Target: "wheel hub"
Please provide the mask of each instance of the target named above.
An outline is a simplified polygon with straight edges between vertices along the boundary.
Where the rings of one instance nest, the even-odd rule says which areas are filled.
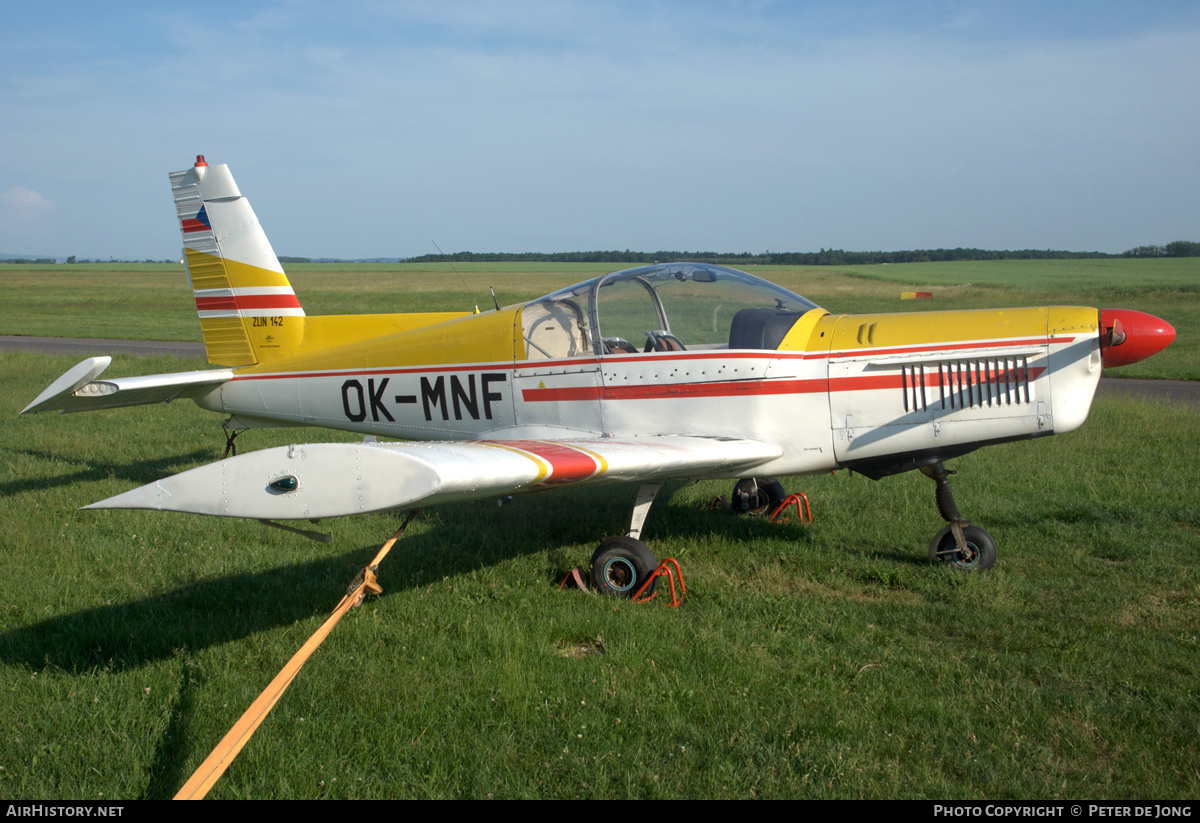
[[[630,562],[623,558],[613,558],[604,566],[603,573],[605,581],[614,589],[618,591],[626,591],[633,586],[636,577],[636,571]]]

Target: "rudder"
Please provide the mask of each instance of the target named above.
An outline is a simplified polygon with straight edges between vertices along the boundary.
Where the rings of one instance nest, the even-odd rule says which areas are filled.
[[[201,154],[192,168],[169,174],[184,245],[184,258],[200,321],[209,363],[231,366],[247,366],[282,358],[296,352],[304,336],[305,314],[270,244],[246,198],[242,196],[225,163],[209,167]]]

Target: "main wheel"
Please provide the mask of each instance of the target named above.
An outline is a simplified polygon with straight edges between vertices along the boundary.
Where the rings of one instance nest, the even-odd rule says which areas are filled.
[[[773,513],[787,496],[782,484],[775,478],[767,477],[765,478],[745,478],[736,483],[731,496],[731,508],[736,513],[745,513],[754,516]]]
[[[930,557],[935,560],[964,571],[982,571],[992,568],[996,562],[997,552],[995,541],[987,531],[978,526],[970,525],[962,528],[967,551],[959,551],[950,525],[948,524],[936,534],[930,545]]]
[[[595,552],[592,559],[591,577],[593,586],[599,593],[633,597],[657,567],[658,563],[648,546],[639,540],[626,536],[611,537],[602,542]],[[645,593],[653,593],[657,581],[652,580]]]

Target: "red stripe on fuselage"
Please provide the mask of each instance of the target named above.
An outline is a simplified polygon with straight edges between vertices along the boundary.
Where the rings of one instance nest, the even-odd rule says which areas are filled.
[[[624,362],[649,361],[668,363],[709,360],[725,362],[731,359],[793,360],[819,359],[854,355],[861,356],[864,352],[829,352],[731,351],[721,350],[718,355],[708,352],[683,352],[641,355],[608,355],[602,358],[588,357],[549,360],[460,364],[430,364],[410,366],[334,369],[315,371],[293,371],[258,374],[234,375],[233,380],[287,379],[327,377],[382,376],[405,374],[435,374],[468,371],[513,371],[515,376],[532,369],[541,370],[562,366],[611,365]],[[899,354],[927,351],[934,353],[944,352],[946,358],[955,358],[957,352],[965,349],[1013,347],[1027,345],[1046,345],[1044,337],[1000,342],[942,344],[937,346],[870,350],[872,354]],[[530,389],[525,392],[567,392],[566,400],[585,400],[598,398],[598,388],[582,387],[577,389]],[[727,383],[691,384],[702,386],[728,385]],[[557,399],[546,395],[538,395],[537,399]],[[811,391],[823,390],[823,386],[806,390]],[[995,356],[1004,356],[1003,351],[996,351]],[[744,393],[730,390],[729,394]],[[766,391],[770,394],[787,392]],[[770,383],[777,381],[748,381]]]
[[[524,401],[545,402],[647,399],[668,398],[776,395],[825,391],[826,382],[824,378],[806,379],[728,381],[705,383],[654,384],[617,387],[601,387],[597,386],[523,389],[522,394]]]
[[[935,388],[943,386],[952,389],[962,384],[975,386],[996,384],[1005,385],[1012,381],[1033,381],[1046,371],[1046,367],[1026,367],[1003,370],[994,368],[973,368],[967,367],[957,374],[947,373],[945,379],[940,371],[928,371],[922,378],[925,388]],[[864,391],[906,388],[903,374],[893,375],[861,376],[829,378],[829,391]]]
[[[761,396],[823,392],[868,391],[904,388],[903,376],[899,374],[829,378],[732,381],[694,384],[649,384],[612,388],[595,386],[523,389],[521,398],[527,402],[553,402],[722,397],[741,396]],[[1006,371],[994,369],[964,369],[964,375],[972,385],[991,384],[1007,384],[1018,369]],[[939,387],[943,383],[937,372],[925,375],[925,386]],[[1045,371],[1044,367],[1026,369],[1030,381],[1034,380]],[[945,382],[951,389],[956,382],[949,376]]]

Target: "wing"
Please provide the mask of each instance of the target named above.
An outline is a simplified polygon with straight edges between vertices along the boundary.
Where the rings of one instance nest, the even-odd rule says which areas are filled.
[[[99,502],[83,508],[141,508],[270,520],[316,519],[523,492],[576,483],[738,475],[781,455],[781,449],[771,444],[741,439],[675,436],[654,436],[637,438],[554,441],[521,440],[413,443],[311,444],[264,449],[193,469]]]
[[[180,397],[196,397],[221,385],[232,377],[232,369],[208,370],[102,380],[95,379],[111,364],[111,357],[104,356],[86,359],[63,374],[23,410],[21,415],[48,411],[71,412],[87,411],[172,401]]]

